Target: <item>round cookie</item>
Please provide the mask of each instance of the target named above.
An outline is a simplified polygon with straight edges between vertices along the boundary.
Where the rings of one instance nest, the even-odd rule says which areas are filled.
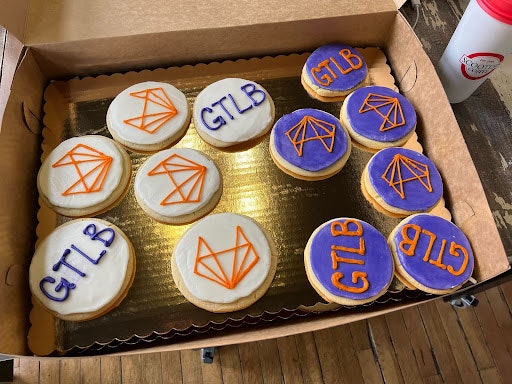
[[[396,272],[406,282],[423,291],[435,294],[443,294],[450,293],[458,289],[471,277],[474,266],[474,258],[470,244],[464,233],[453,223],[440,217],[429,214],[415,214],[401,221],[393,230],[389,236],[388,241],[395,260]]]
[[[190,108],[186,97],[180,90],[168,83],[150,81],[132,85],[117,95],[111,103],[108,109],[106,119],[107,127],[113,138],[127,148],[139,152],[155,152],[173,145],[185,134],[190,122]]]
[[[252,144],[270,130],[274,120],[275,112],[273,100],[266,90],[260,85],[252,81],[239,78],[225,78],[209,85],[199,93],[194,103],[193,118],[196,129],[201,138],[214,147],[222,148]]]
[[[356,89],[369,83],[368,69],[364,58],[357,50],[350,46],[342,44],[329,44],[317,48],[307,59],[301,73],[301,83],[310,96],[321,101],[341,101],[351,92]]]
[[[76,219],[59,226],[39,244],[32,259],[29,271],[29,284],[34,300],[60,319],[72,321],[86,321],[102,316],[120,304],[126,295],[133,281],[135,273],[135,256],[131,242],[119,228],[108,222],[98,219]]]
[[[364,196],[372,203],[377,210],[391,217],[403,217],[414,213],[427,212],[433,208],[440,200],[443,194],[443,185],[441,177],[434,163],[426,156],[415,151],[399,147],[394,147],[381,150],[372,156],[362,173],[362,180],[361,185]]]
[[[88,135],[71,138],[60,143],[45,159],[38,173],[37,184],[40,197],[45,204],[61,215],[72,217],[92,216],[110,209],[123,197],[128,188],[131,177],[132,167],[130,158],[124,149],[115,142],[107,137],[96,135]]]
[[[139,169],[134,181],[134,189],[136,200],[146,213],[158,221],[170,224],[184,224],[195,220],[211,211],[220,199],[222,192],[222,177],[214,161],[206,155],[194,149],[180,148],[172,148],[157,153],[148,158]]]
[[[351,153],[351,142],[350,137],[337,118],[326,112],[315,109],[299,109],[280,118],[275,124],[271,132],[270,141],[270,154],[276,165],[286,173],[297,178],[307,180],[319,180],[328,178],[339,172],[345,164]]]
[[[313,287],[321,297],[327,301],[344,305],[356,305],[371,302],[386,292],[393,279],[394,271],[393,259],[385,238],[379,231],[369,224],[361,220],[352,218],[336,218],[321,225],[314,231],[308,241],[304,251],[304,260],[307,277]]]
[[[205,217],[188,229],[175,246],[172,257],[172,276],[179,290],[190,302],[199,307],[212,312],[229,312],[243,309],[251,305],[264,295],[273,280],[277,264],[277,252],[271,238],[257,222],[246,216],[230,213],[220,213]]]
[[[342,124],[346,127],[354,142],[360,144],[361,147],[374,151],[384,148],[404,145],[413,134],[415,130],[417,119],[414,107],[403,95],[389,88],[380,86],[366,86],[356,90],[345,99],[341,108],[340,117]]]

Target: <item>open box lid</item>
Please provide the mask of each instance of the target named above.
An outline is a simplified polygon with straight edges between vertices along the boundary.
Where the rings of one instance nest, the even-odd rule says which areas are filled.
[[[332,37],[333,31],[347,35],[346,43],[356,46],[366,41],[375,41],[377,45],[382,45],[397,13],[397,6],[393,0],[379,1],[350,1],[328,0],[320,5],[305,1],[286,5],[276,0],[226,2],[221,0],[198,0],[193,2],[193,6],[186,2],[173,0],[164,2],[153,0],[100,1],[96,0],[83,2],[59,0],[50,2],[42,0],[6,0],[0,15],[0,21],[23,45],[33,48],[42,71],[48,78],[59,78],[80,74],[93,74],[153,67],[194,63],[209,60],[250,57],[262,52],[269,54],[295,52],[299,49],[313,49],[321,42],[328,43]],[[235,55],[232,50],[234,42],[243,47]],[[307,20],[308,28],[299,25]],[[264,28],[271,23],[273,28]],[[169,43],[162,46],[162,40]]]

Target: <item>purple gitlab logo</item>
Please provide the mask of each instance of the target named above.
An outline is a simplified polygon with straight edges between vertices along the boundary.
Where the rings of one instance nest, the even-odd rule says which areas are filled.
[[[493,53],[481,53],[473,53],[468,55],[464,54],[459,60],[461,64],[461,71],[464,77],[471,80],[477,80],[482,78],[488,75],[495,69],[499,66],[501,62],[504,58],[502,55]]]

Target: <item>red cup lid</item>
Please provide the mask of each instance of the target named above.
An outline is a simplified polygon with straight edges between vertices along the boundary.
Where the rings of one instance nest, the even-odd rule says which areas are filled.
[[[512,0],[477,0],[478,3],[483,10],[491,16],[496,19],[502,22],[507,24],[512,25]]]

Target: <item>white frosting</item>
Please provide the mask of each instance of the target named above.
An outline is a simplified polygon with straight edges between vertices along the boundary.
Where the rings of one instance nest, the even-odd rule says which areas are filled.
[[[109,130],[113,130],[121,140],[126,142],[147,145],[157,144],[170,138],[178,134],[188,119],[189,105],[185,95],[179,90],[173,86],[167,83],[155,82],[144,82],[133,85],[124,90],[116,96],[110,105],[107,112],[107,118]],[[148,117],[144,119],[146,124],[156,119],[160,118],[162,123],[166,118],[164,114],[171,110],[165,106],[169,104],[166,95],[178,113],[158,128],[159,122],[153,125],[148,127],[148,131],[155,130],[151,133],[142,129],[137,128],[124,122],[131,119],[132,124],[140,126],[142,121],[136,118],[142,115],[145,101],[144,98],[136,97],[129,93],[140,92],[154,88],[162,88],[165,95],[159,90],[155,91],[149,98],[152,102],[147,102],[145,114],[161,114],[154,117]],[[159,105],[153,101],[157,101],[164,105]]]
[[[95,224],[97,232],[107,227],[107,223],[101,220],[93,219],[71,221],[59,227],[48,236],[37,248],[31,263],[29,273],[29,282],[32,293],[44,306],[53,311],[64,315],[71,314],[93,312],[99,310],[115,298],[124,284],[128,267],[130,247],[117,228],[113,228],[115,232],[115,237],[109,248],[100,240],[92,240],[90,236],[83,234],[84,229],[90,224]],[[77,286],[68,290],[68,297],[63,301],[55,301],[48,298],[41,290],[40,283],[46,276],[55,279],[55,283],[45,282],[43,287],[52,296],[59,298],[65,297],[66,288],[56,292],[55,288],[62,278]],[[52,268],[61,258],[66,248],[71,250],[65,261],[81,272],[86,274],[83,276],[62,264],[56,272]],[[72,244],[93,259],[97,259],[102,251],[107,251],[96,265],[89,261],[77,251],[71,249]],[[101,238],[106,239],[110,238],[110,233],[102,233]]]
[[[161,215],[170,217],[184,215],[194,212],[206,205],[218,190],[221,182],[221,176],[214,162],[197,150],[182,148],[174,148],[159,152],[148,158],[140,168],[135,179],[134,188],[137,196],[147,207]],[[189,200],[200,200],[198,201],[184,202],[177,190],[176,185],[183,185],[180,189],[183,194],[190,196]],[[167,170],[173,170],[171,179],[168,174],[163,172]],[[160,204],[163,200],[173,203],[164,205]],[[204,177],[201,191],[200,179]],[[161,163],[166,162],[165,168]],[[151,172],[158,174],[147,175]]]
[[[265,235],[256,222],[244,216],[230,213],[221,213],[211,215],[199,221],[186,232],[179,241],[172,255],[176,258],[176,264],[183,281],[190,293],[200,300],[216,303],[231,303],[237,300],[248,296],[264,282],[270,269],[271,261],[271,250]],[[213,252],[219,252],[227,249],[234,248],[237,230],[237,226],[240,226],[247,239],[253,245],[255,252],[259,257],[258,261],[241,281],[234,288],[229,289],[194,273],[194,267],[198,246],[199,237],[203,238]],[[228,277],[231,273],[233,251],[217,257]],[[246,244],[245,238],[239,237],[239,244]],[[201,254],[209,252],[207,248],[202,247]],[[215,268],[214,262],[211,258],[208,264]],[[208,273],[205,268],[201,267],[200,272]],[[246,248],[237,254],[242,257]]]
[[[272,99],[262,86],[252,81],[238,78],[226,78],[211,84],[201,91],[195,100],[193,115],[196,129],[216,140],[229,144],[241,143],[261,136],[273,121],[274,108]],[[226,123],[220,126],[219,117]],[[246,92],[241,88],[246,87]],[[255,89],[255,94],[250,92]],[[211,111],[204,109],[208,107]]]
[[[120,151],[112,139],[101,136],[88,135],[80,137],[71,138],[62,142],[50,153],[43,163],[38,174],[38,184],[40,191],[49,201],[52,205],[64,208],[73,208],[77,209],[84,208],[101,203],[108,199],[119,186],[125,171],[124,160]],[[97,170],[91,173],[91,177],[86,178],[86,182],[91,188],[102,167],[102,156],[99,152],[112,158],[111,164],[100,190],[87,193],[75,193],[62,195],[80,179],[79,174],[73,164],[63,165],[71,160],[67,154],[79,144],[89,147],[95,151],[82,147],[76,149],[75,153],[79,152],[86,155],[74,155],[75,162],[79,162],[78,167],[83,175],[97,167]],[[83,191],[86,187],[80,183],[75,186],[70,192],[76,192]],[[64,164],[55,168],[54,164]],[[93,160],[83,162],[80,160]]]

